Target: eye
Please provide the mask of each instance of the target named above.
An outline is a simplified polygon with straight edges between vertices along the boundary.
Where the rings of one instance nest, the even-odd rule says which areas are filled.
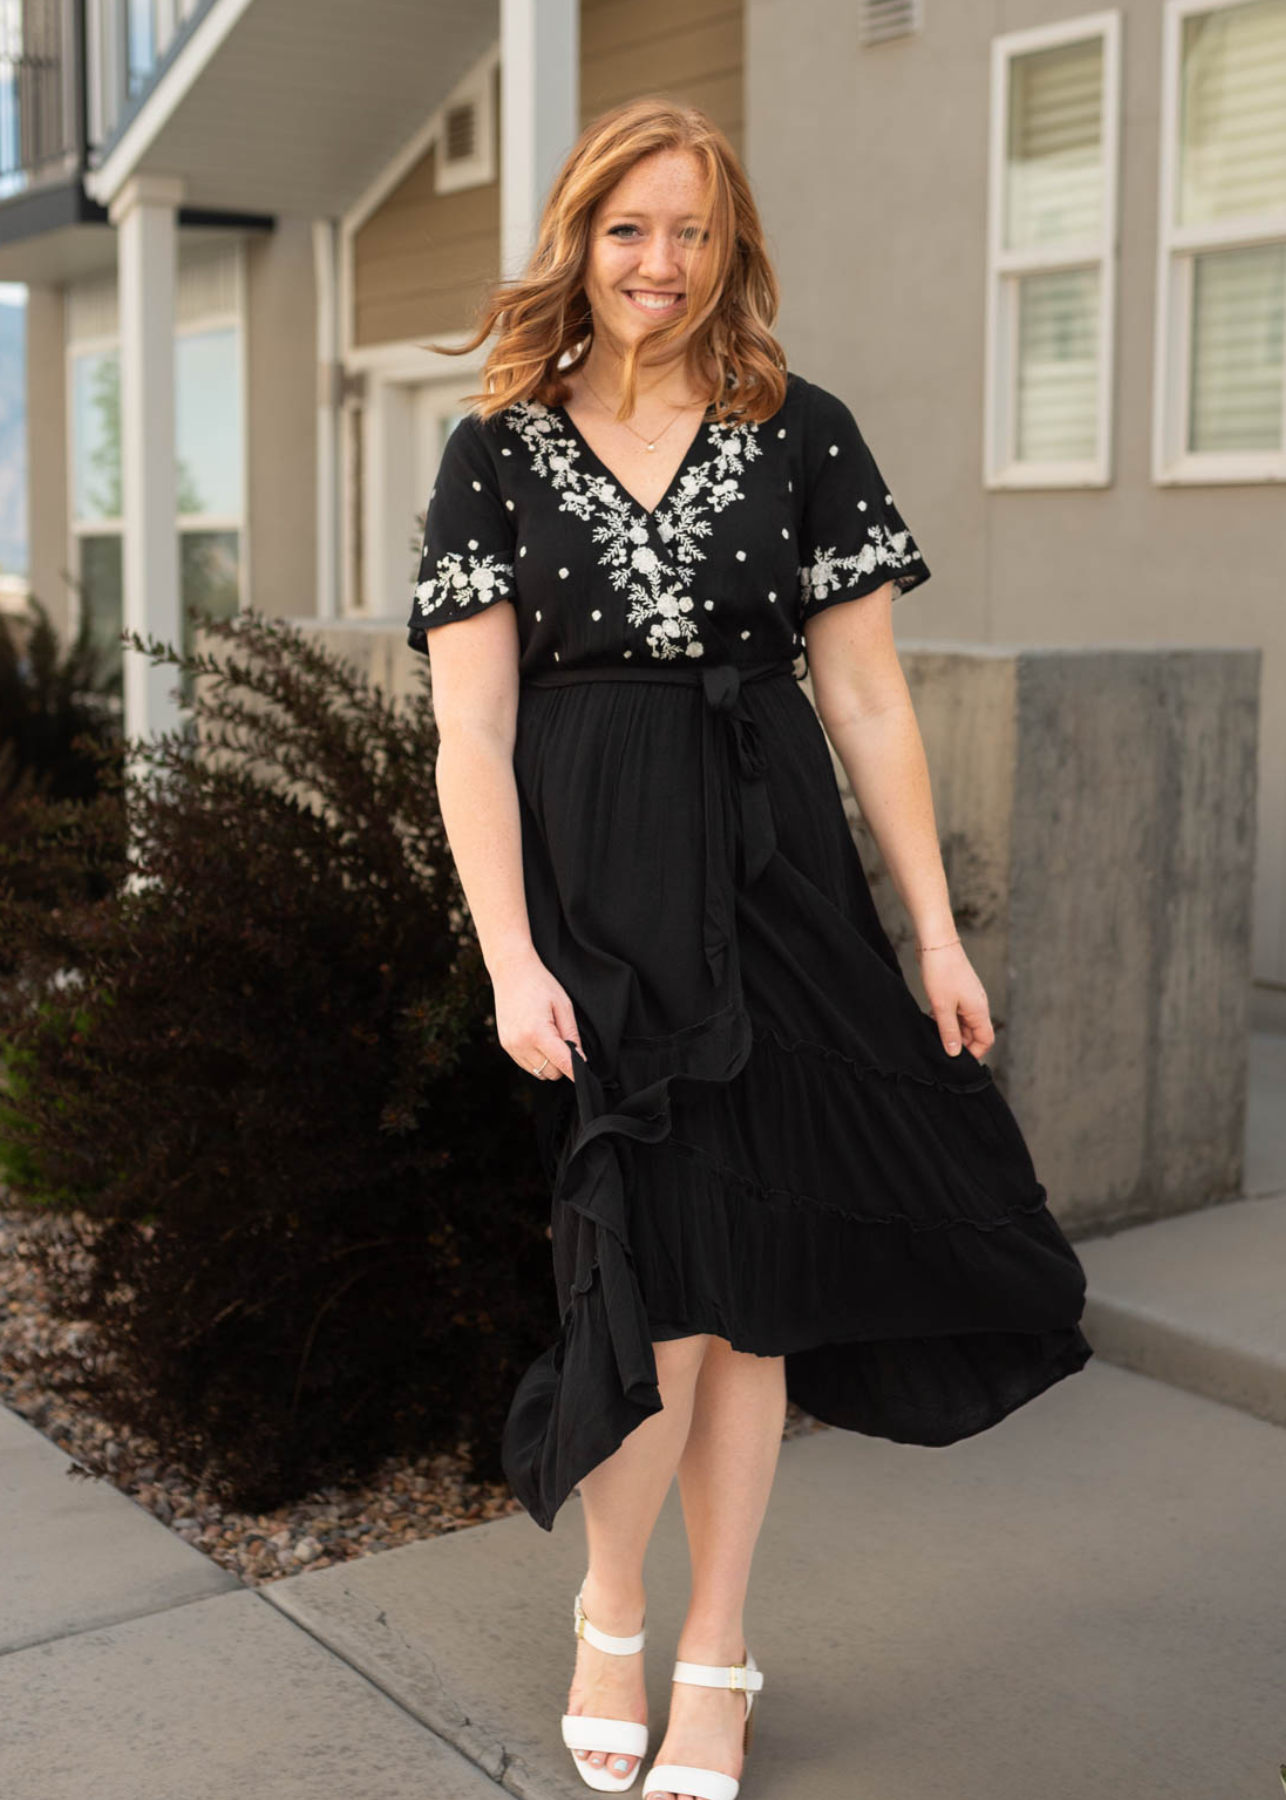
[[[616,235],[622,232],[630,232],[638,230],[638,227],[630,223],[622,223],[609,229],[607,235]],[[681,235],[689,242],[695,241],[698,236],[698,228],[688,227]],[[700,232],[700,241],[705,242],[709,237],[709,231]]]

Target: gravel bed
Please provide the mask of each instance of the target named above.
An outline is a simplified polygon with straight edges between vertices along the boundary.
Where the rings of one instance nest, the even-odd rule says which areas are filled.
[[[250,1586],[260,1586],[308,1568],[321,1568],[496,1519],[523,1510],[505,1482],[485,1483],[470,1478],[463,1455],[447,1453],[386,1459],[363,1485],[352,1487],[325,1486],[269,1513],[252,1514],[226,1509],[148,1438],[125,1433],[93,1411],[85,1394],[52,1392],[34,1361],[51,1354],[75,1356],[96,1328],[90,1322],[57,1320],[29,1244],[66,1234],[60,1215],[0,1209],[0,1401],[71,1457],[67,1475],[105,1479],[180,1536]],[[825,1427],[791,1403],[784,1433],[788,1438]]]

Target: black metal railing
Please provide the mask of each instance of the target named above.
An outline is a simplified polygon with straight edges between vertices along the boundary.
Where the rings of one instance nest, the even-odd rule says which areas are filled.
[[[83,165],[85,137],[84,76],[84,0],[21,0],[21,5],[0,7],[0,196],[6,196]]]

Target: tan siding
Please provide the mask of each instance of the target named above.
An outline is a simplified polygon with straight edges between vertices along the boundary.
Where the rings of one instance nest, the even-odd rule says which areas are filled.
[[[656,92],[706,111],[741,154],[744,119],[743,92],[743,7],[719,0],[601,0],[581,0],[581,122],[582,127],[603,110],[639,93]]]
[[[422,340],[469,327],[479,299],[498,269],[500,253],[500,202],[498,181],[445,194],[434,193],[435,148],[430,149],[355,234],[353,250],[354,340],[359,345]]]

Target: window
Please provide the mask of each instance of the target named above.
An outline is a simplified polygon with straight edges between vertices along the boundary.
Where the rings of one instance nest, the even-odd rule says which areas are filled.
[[[985,479],[989,486],[1104,485],[1110,478],[1111,390],[1116,267],[1119,15],[1102,13],[1054,26],[1008,34],[993,40],[986,364]]]
[[[191,606],[223,618],[239,610],[241,587],[243,444],[239,331],[234,322],[180,324],[175,337],[176,464],[177,514],[183,651],[192,648]],[[91,635],[102,645],[118,675],[122,664],[123,590],[120,365],[116,341],[73,344],[70,353],[70,457],[72,526],[81,608],[89,614]]]
[[[1170,0],[1166,13],[1163,76],[1156,376],[1152,473],[1158,482],[1286,479],[1286,0]]]

